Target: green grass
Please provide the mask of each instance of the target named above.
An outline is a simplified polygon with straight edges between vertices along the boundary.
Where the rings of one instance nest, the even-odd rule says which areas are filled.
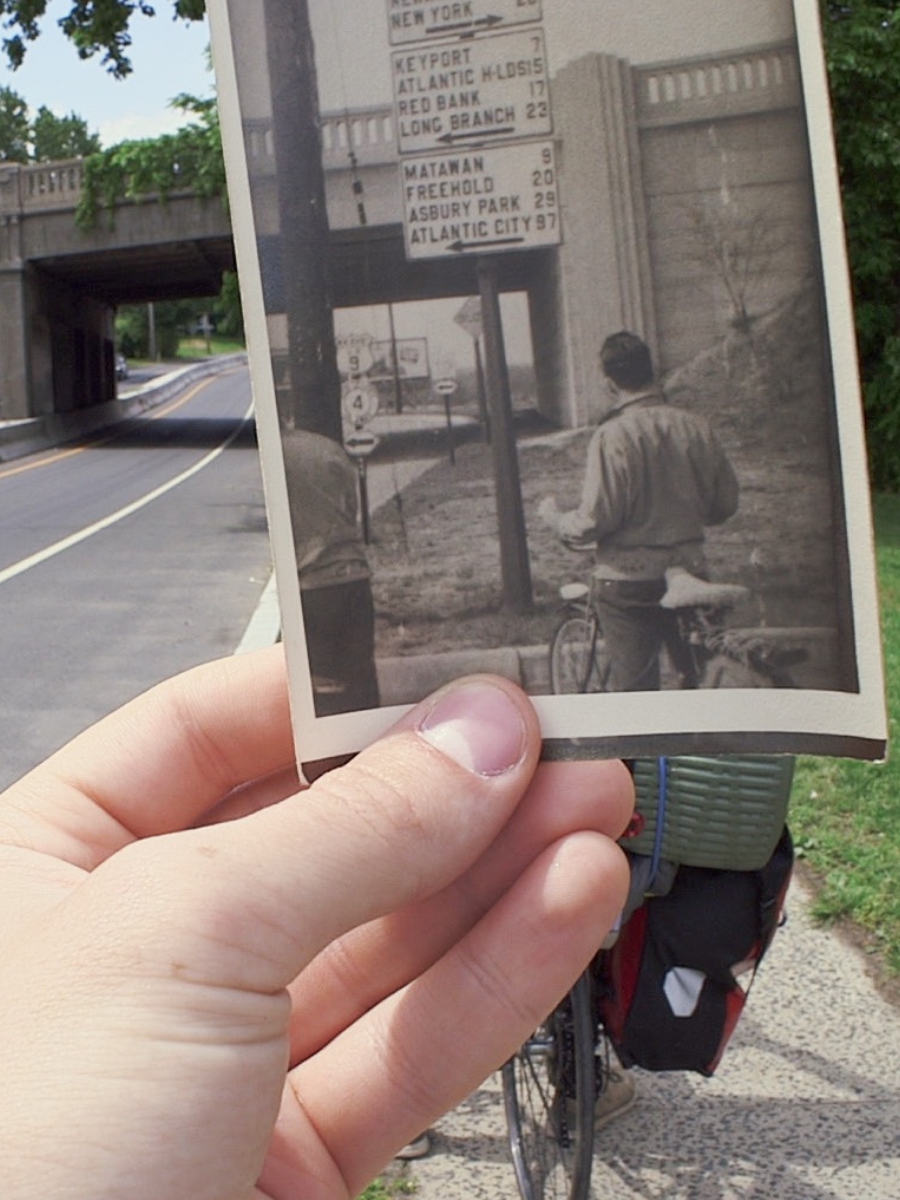
[[[867,944],[882,959],[890,975],[900,975],[900,758],[895,755],[885,764],[806,758],[799,761],[791,808],[791,823],[798,850],[811,869],[818,885],[813,912],[822,920],[850,920],[865,932]],[[900,702],[900,495],[881,495],[875,501],[876,536],[883,636],[891,735],[895,731]]]
[[[242,342],[213,335],[210,340],[210,347],[208,352],[206,340],[200,337],[182,339],[179,344],[178,359],[188,360],[201,359],[213,356],[243,352],[246,348]]]
[[[387,1179],[379,1177],[368,1185],[358,1200],[397,1200],[401,1197],[413,1195],[418,1189],[418,1185],[414,1181],[407,1178],[399,1178]]]

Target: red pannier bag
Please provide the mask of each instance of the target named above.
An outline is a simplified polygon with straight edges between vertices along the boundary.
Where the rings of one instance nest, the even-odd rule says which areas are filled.
[[[713,1075],[744,1007],[750,983],[780,921],[793,863],[793,846],[786,828],[770,860],[760,870],[740,871],[680,866],[668,894],[648,898],[626,921],[614,946],[601,957],[598,997],[601,1017],[606,1033],[624,1067],[638,1066],[652,1071],[685,1070]]]

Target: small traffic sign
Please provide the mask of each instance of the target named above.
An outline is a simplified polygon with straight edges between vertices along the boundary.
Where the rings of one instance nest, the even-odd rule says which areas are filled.
[[[434,389],[437,394],[446,396],[453,395],[457,389],[457,384],[456,380],[450,378],[446,378],[435,381]]]
[[[341,375],[346,378],[352,378],[364,375],[371,369],[374,363],[373,348],[374,339],[369,334],[352,334],[337,338],[337,354],[338,368]]]
[[[345,438],[345,448],[347,453],[353,457],[364,458],[372,454],[379,444],[380,440],[376,435],[366,432],[357,431]]]
[[[468,297],[454,317],[454,321],[458,325],[475,340],[480,339],[483,333],[482,309],[480,297],[472,296]]]
[[[374,388],[367,386],[352,386],[345,391],[342,401],[343,414],[347,422],[358,429],[367,423],[376,415],[379,405],[379,394]]]

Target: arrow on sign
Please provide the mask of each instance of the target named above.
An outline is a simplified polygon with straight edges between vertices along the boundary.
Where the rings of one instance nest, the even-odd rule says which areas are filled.
[[[429,32],[434,34],[455,33],[470,31],[474,32],[479,29],[484,28],[490,29],[504,22],[504,17],[496,15],[490,15],[471,21],[456,22],[431,27]]]
[[[462,253],[470,250],[488,248],[506,245],[517,245],[525,243],[525,237],[514,237],[475,242],[467,242],[458,240],[448,245],[447,249],[457,253]]]
[[[459,142],[471,142],[474,137],[481,144],[485,138],[511,135],[517,132],[514,126],[508,127],[500,127],[475,133],[474,132],[454,134],[450,133],[444,134],[435,140],[447,145]]]

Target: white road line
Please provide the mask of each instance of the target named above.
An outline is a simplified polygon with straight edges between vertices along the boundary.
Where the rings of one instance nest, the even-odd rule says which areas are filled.
[[[278,641],[281,633],[281,617],[274,572],[272,572],[240,642],[234,652],[235,655],[241,654],[273,645]]]
[[[238,437],[253,411],[252,403],[244,414],[238,427],[227,440],[192,467],[135,501],[91,525],[0,571],[0,585],[9,581],[81,543],[139,511],[203,470],[219,457]]]

